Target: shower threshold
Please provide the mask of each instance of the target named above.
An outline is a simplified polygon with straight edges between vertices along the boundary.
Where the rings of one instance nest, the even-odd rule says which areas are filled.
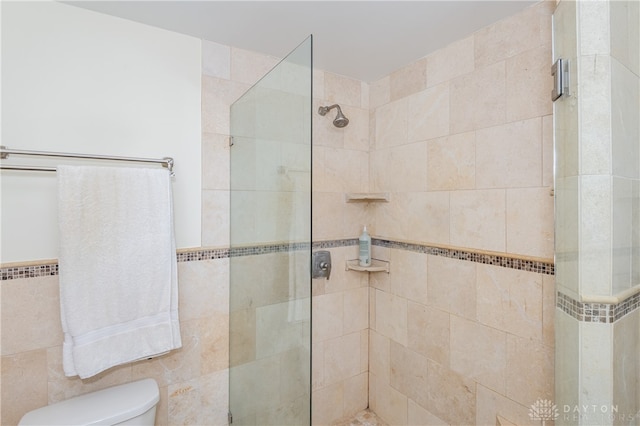
[[[349,418],[345,419],[332,423],[332,426],[389,426],[385,422],[376,415],[373,411],[367,409],[360,412]]]

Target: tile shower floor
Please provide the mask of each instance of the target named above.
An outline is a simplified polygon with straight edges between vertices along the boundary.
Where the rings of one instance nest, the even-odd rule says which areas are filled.
[[[380,419],[376,414],[368,409],[360,412],[351,418],[345,420],[341,420],[336,422],[331,425],[333,426],[388,426],[385,422]]]

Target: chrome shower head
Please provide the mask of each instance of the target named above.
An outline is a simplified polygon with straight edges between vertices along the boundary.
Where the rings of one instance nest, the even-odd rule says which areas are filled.
[[[333,122],[334,125],[339,128],[343,128],[349,124],[349,119],[345,117],[340,108],[341,107],[337,107],[338,111],[336,117]]]
[[[337,113],[336,117],[333,122],[334,126],[339,127],[337,128],[342,128],[348,125],[349,119],[345,117],[341,110],[340,106],[337,104],[329,106],[320,106],[318,112],[320,115],[325,116],[331,109],[336,108],[338,112]]]

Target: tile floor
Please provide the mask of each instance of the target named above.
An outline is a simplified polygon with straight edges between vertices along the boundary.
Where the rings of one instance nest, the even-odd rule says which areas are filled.
[[[341,420],[333,423],[332,426],[388,426],[385,422],[378,417],[373,411],[367,409],[358,413],[354,416],[348,419]]]

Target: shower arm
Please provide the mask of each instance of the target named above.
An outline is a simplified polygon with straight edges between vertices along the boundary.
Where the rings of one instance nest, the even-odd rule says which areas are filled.
[[[334,104],[330,106],[320,106],[318,110],[318,112],[321,116],[325,116],[330,110],[334,108],[338,108],[340,111],[340,107],[338,104]]]

